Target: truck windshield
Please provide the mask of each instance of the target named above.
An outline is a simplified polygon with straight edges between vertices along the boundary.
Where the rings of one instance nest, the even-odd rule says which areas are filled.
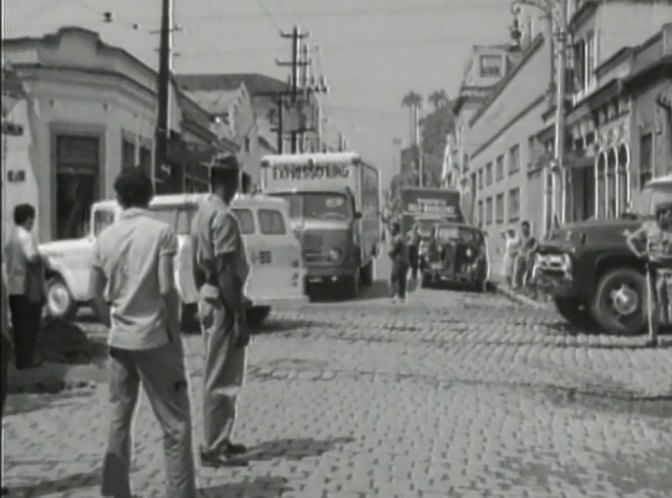
[[[637,214],[644,217],[650,217],[655,215],[655,210],[656,206],[664,201],[670,201],[672,198],[672,183],[663,183],[659,184],[653,185],[644,188],[640,194]]]
[[[189,235],[190,233],[192,219],[197,209],[197,205],[191,205],[167,206],[150,206],[150,211],[154,217],[169,224],[175,231],[177,235]]]
[[[343,194],[333,193],[311,192],[302,192],[304,193],[281,194],[276,194],[276,196],[284,199],[289,203],[289,213],[290,219],[304,218],[309,219],[318,219],[322,220],[333,219],[347,220],[353,217],[352,209],[347,197]]]

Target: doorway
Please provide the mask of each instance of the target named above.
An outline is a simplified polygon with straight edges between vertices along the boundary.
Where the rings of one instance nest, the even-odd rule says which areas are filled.
[[[55,210],[55,240],[80,238],[86,235],[86,229],[92,204],[98,200],[100,169],[100,137],[68,135],[57,135],[56,140]]]

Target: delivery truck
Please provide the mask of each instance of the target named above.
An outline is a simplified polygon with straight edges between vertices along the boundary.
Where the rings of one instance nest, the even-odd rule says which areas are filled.
[[[320,288],[338,289],[352,299],[357,297],[362,287],[371,285],[375,277],[375,261],[380,249],[381,231],[380,202],[380,176],[377,168],[363,161],[358,154],[351,152],[281,155],[269,155],[262,158],[261,167],[261,183],[264,194],[284,198],[288,203],[292,229],[301,243],[303,258],[307,271],[305,288],[310,298],[314,298]]]
[[[461,207],[461,193],[455,189],[411,187],[406,187],[399,192],[402,206],[401,221],[402,234],[408,233],[416,221],[421,225],[421,232],[428,232],[428,227],[436,222],[444,220],[455,223],[465,223]]]

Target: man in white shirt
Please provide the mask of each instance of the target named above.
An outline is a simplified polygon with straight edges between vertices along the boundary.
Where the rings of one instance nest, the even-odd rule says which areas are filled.
[[[109,330],[109,387],[112,413],[102,478],[102,496],[117,498],[132,498],[130,482],[132,422],[141,383],[162,429],[166,464],[167,496],[171,498],[194,498],[196,493],[191,431],[191,420],[188,391],[178,317],[180,303],[174,284],[173,260],[177,250],[177,237],[171,226],[151,216],[147,208],[153,195],[151,180],[138,168],[122,171],[114,185],[123,212],[118,220],[99,235],[92,258],[90,284],[92,306]]]
[[[4,253],[7,281],[7,289],[15,347],[15,361],[17,369],[23,369],[30,368],[39,364],[35,360],[40,333],[42,310],[45,296],[44,289],[44,270],[43,261],[38,249],[36,240],[32,233],[36,212],[34,207],[29,204],[20,204],[15,207],[13,215],[15,226],[6,243]]]

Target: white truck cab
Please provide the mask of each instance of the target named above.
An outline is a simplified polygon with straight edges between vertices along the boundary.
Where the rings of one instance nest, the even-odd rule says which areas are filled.
[[[253,302],[248,314],[248,320],[251,325],[259,325],[268,315],[272,306],[285,302],[303,302],[307,300],[304,291],[305,270],[302,261],[300,244],[291,230],[287,204],[283,200],[261,195],[248,196],[240,194],[232,203],[232,209],[237,216],[246,248],[250,271],[245,287],[245,294]],[[108,226],[118,219],[121,209],[116,201],[106,200],[94,204],[91,211],[89,233],[86,237],[79,239],[56,241],[41,245],[40,250],[49,262],[48,279],[47,310],[52,317],[68,318],[82,305],[87,304],[90,299],[88,287],[90,262],[96,238]],[[177,234],[178,248],[175,264],[176,286],[182,302],[182,313],[187,321],[195,314],[198,295],[193,278],[190,233],[191,222],[200,202],[206,198],[207,194],[174,194],[155,196],[149,208],[153,215],[171,225]]]

